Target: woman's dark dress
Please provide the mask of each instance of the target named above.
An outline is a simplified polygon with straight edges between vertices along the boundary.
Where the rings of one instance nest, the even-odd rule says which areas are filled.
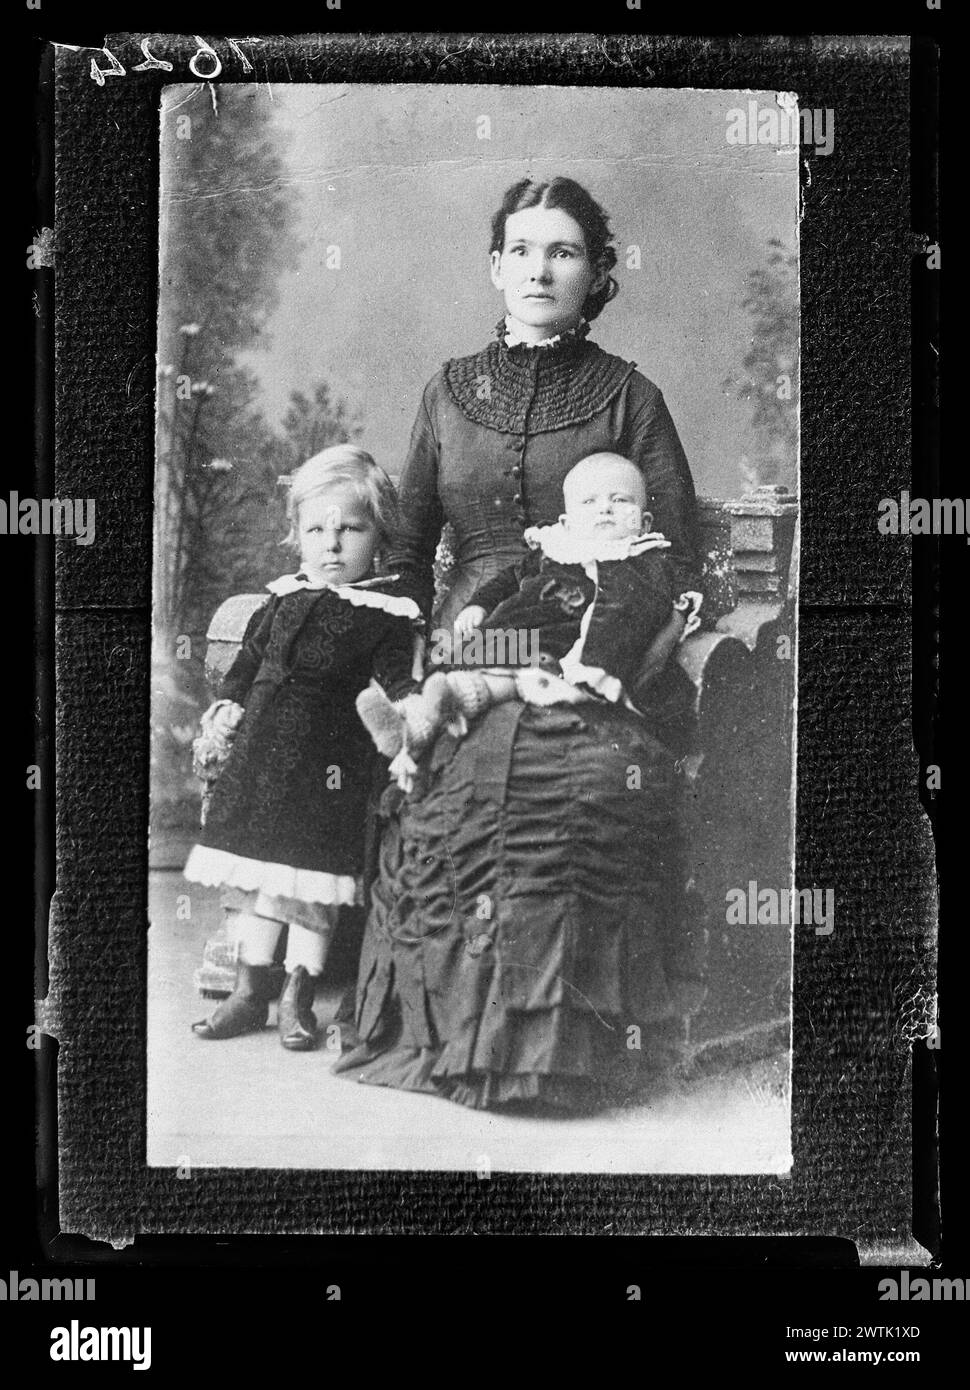
[[[493,707],[458,744],[446,733],[423,762],[412,794],[384,793],[386,821],[360,968],[356,1019],[360,1042],[336,1067],[361,1081],[431,1092],[477,1108],[528,1100],[575,1108],[618,1096],[652,1064],[651,1037],[683,1011],[681,995],[696,984],[686,944],[678,774],[674,755],[643,718],[606,703],[536,708],[516,701]],[[425,390],[400,486],[405,529],[392,563],[426,611],[432,597],[432,560],[443,521],[455,527],[458,565],[436,623],[448,624],[479,586],[525,555],[524,527],[552,524],[562,511],[562,479],[578,460],[597,451],[620,452],[642,468],[655,527],[668,537],[675,594],[698,588],[693,536],[694,491],[683,452],[659,390],[626,363],[576,336],[551,349],[508,348],[497,341],[479,355],[447,363]]]
[[[698,590],[694,489],[686,457],[660,390],[629,363],[577,335],[552,348],[508,347],[496,340],[480,353],[446,363],[424,390],[399,486],[403,522],[399,544],[390,556],[389,565],[409,579],[411,592],[427,616],[432,604],[434,555],[445,520],[454,527],[457,565],[449,580],[449,593],[435,619],[445,628],[468,602],[476,588],[525,556],[524,528],[554,524],[563,511],[562,480],[577,462],[595,452],[614,451],[634,462],[643,472],[654,528],[670,540],[669,559],[675,593]]]

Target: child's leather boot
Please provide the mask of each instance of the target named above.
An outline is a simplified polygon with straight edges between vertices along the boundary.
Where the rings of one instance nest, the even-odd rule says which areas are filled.
[[[209,1018],[192,1024],[192,1030],[199,1037],[209,1040],[222,1040],[261,1029],[267,1022],[270,1001],[272,997],[272,968],[268,966],[254,966],[240,961],[235,990],[220,1004]]]
[[[299,1051],[313,1051],[317,1045],[316,1027],[317,1023],[312,1007],[315,989],[315,980],[302,965],[298,965],[286,978],[278,1003],[278,1030],[282,1046],[288,1050]]]

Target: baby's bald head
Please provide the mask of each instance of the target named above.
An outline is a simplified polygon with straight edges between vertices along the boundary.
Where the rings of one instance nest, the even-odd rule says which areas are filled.
[[[601,452],[585,457],[567,473],[563,483],[564,514],[560,519],[567,530],[620,539],[637,536],[650,527],[653,519],[646,510],[646,489],[641,472],[631,461],[615,453]]]

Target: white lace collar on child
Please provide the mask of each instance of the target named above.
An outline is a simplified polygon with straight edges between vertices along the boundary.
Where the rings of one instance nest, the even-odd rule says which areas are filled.
[[[398,575],[379,576],[375,579],[363,580],[350,584],[333,585],[323,580],[312,580],[303,573],[285,575],[267,584],[266,588],[276,596],[286,596],[302,589],[315,590],[330,589],[336,596],[355,606],[379,609],[393,616],[404,617],[415,620],[420,617],[420,611],[413,599],[383,593],[372,586],[394,581]]]
[[[548,526],[527,528],[522,536],[531,549],[540,549],[549,559],[562,564],[584,564],[628,559],[655,548],[667,548],[671,543],[659,532],[651,532],[635,537],[616,538],[605,536],[598,538],[583,537],[567,530],[560,522]]]

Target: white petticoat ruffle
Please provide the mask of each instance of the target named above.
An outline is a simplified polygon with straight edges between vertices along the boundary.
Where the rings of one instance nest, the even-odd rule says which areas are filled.
[[[231,887],[252,892],[262,892],[272,897],[307,903],[350,906],[359,903],[358,883],[354,876],[333,874],[251,859],[212,847],[196,844],[191,851],[183,872],[187,880],[212,887]]]

